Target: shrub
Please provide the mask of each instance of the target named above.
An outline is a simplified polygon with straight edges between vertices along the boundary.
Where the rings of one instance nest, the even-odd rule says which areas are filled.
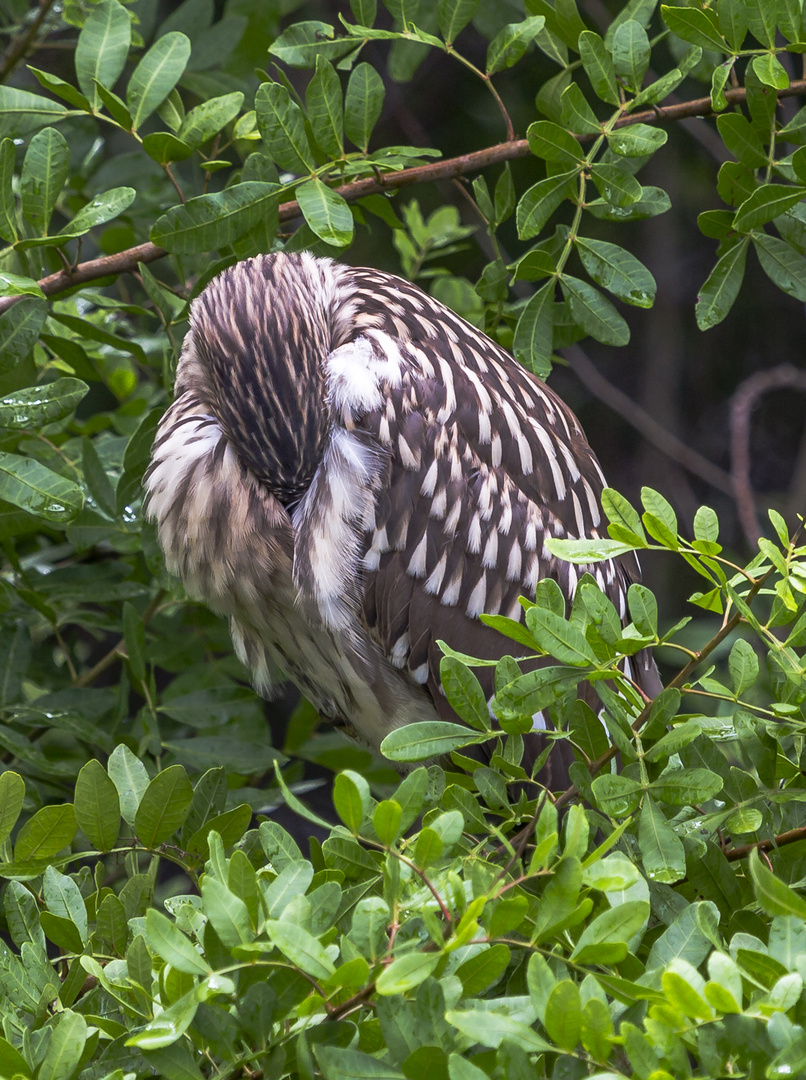
[[[749,564],[720,541],[716,512],[701,507],[684,538],[667,499],[646,487],[641,513],[608,490],[609,539],[554,545],[559,555],[585,563],[630,549],[661,548],[702,578],[694,623],[660,615],[651,590],[633,585],[626,629],[592,581],[584,578],[570,612],[544,582],[520,623],[489,621],[557,662],[525,675],[510,657],[497,664],[495,709],[503,734],[490,731],[470,658],[445,645],[443,685],[465,726],[404,729],[386,741],[387,757],[413,769],[402,781],[385,763],[323,731],[302,702],[276,748],[221,621],[189,602],[165,573],[152,527],[143,522],[140,483],[186,325],[188,303],[224,265],[279,246],[360,257],[404,272],[546,376],[555,352],[588,337],[609,347],[628,344],[632,315],[653,306],[657,283],[636,255],[631,224],[666,212],[670,196],[638,175],[664,180],[668,130],[685,118],[718,115],[711,132],[723,157],[699,230],[718,249],[695,306],[700,329],[715,327],[734,309],[751,248],[772,284],[804,303],[804,110],[782,117],[777,106],[805,90],[791,62],[806,47],[799,3],[663,6],[632,0],[597,28],[572,0],[477,3],[354,0],[340,26],[311,18],[280,24],[300,4],[229,1],[217,22],[211,2],[188,0],[159,24],[155,2],[9,0],[0,17],[10,40],[0,60],[0,377],[0,709],[0,860],[6,935],[0,950],[0,1074],[50,1080],[159,1075],[359,1078],[640,1077],[798,1075],[804,1065],[803,732],[806,554],[796,522],[776,513]],[[458,156],[377,138],[385,95],[435,57],[456,72],[458,95],[474,108]],[[550,711],[558,739],[574,742],[573,788],[549,797],[521,769],[521,738],[537,709]],[[649,645],[673,671],[655,702],[640,701],[618,663]],[[332,792],[337,825],[306,807],[306,761],[339,770]],[[283,799],[316,830],[305,852],[266,812]],[[433,189],[438,180],[473,175],[464,193],[480,230]],[[757,532],[747,470],[729,479],[706,473],[739,494],[748,536]],[[602,702],[601,717],[574,698],[579,680],[591,680]],[[803,388],[802,372],[779,369],[765,384]],[[493,745],[489,766],[461,753],[482,740]]]

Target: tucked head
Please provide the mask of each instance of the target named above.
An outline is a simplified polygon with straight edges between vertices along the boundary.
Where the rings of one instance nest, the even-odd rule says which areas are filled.
[[[217,421],[242,462],[285,506],[295,502],[307,488],[324,451],[328,425],[321,365],[333,346],[332,316],[333,285],[324,272],[330,264],[304,254],[277,254],[255,258],[229,268],[211,282],[191,307],[190,326],[177,371],[176,392],[195,391]]]

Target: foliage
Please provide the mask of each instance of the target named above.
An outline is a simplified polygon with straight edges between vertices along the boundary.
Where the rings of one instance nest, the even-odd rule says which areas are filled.
[[[543,377],[560,349],[588,336],[613,347],[630,341],[629,310],[653,305],[657,283],[633,252],[631,223],[664,213],[671,203],[663,188],[638,179],[678,119],[717,113],[714,131],[727,155],[698,226],[717,254],[695,312],[703,330],[725,319],[740,292],[748,249],[784,294],[806,301],[806,110],[782,122],[777,101],[805,90],[791,63],[806,46],[800,3],[735,0],[680,6],[630,0],[599,28],[572,0],[350,2],[350,18],[282,22],[300,3],[229,0],[217,21],[210,0],[187,0],[160,24],[155,0],[68,0],[62,7],[11,0],[2,9],[9,43],[0,61],[0,366],[0,753],[0,851],[6,938],[0,949],[0,1074],[42,1078],[219,1075],[494,1078],[798,1074],[804,1067],[803,734],[806,550],[779,515],[748,566],[721,548],[715,512],[701,508],[688,540],[663,496],[646,488],[641,515],[614,491],[605,495],[610,539],[556,544],[557,552],[584,565],[630,549],[667,548],[705,580],[691,602],[712,627],[664,624],[650,590],[633,585],[626,628],[591,579],[583,578],[571,611],[546,581],[518,624],[490,617],[491,625],[558,662],[525,675],[510,657],[496,666],[495,732],[469,659],[445,644],[443,686],[464,726],[447,724],[397,732],[384,749],[398,763],[444,759],[399,779],[385,763],[323,731],[303,702],[277,748],[220,621],[187,600],[166,574],[139,493],[155,427],[167,402],[190,301],[224,265],[281,246],[335,255],[359,252],[370,235],[375,255],[484,329]],[[481,143],[446,161],[439,149],[380,140],[385,97],[433,58],[476,81],[489,102]],[[275,821],[252,822],[282,797],[305,817],[303,760],[339,770],[332,796],[340,823],[304,854]],[[544,709],[577,749],[573,789],[545,798],[521,769],[521,736]],[[684,664],[654,703],[641,702],[618,664],[647,645]],[[472,174],[472,224],[451,203],[434,209],[405,186]],[[518,141],[512,117],[531,78],[538,96]],[[586,678],[598,689],[605,726],[572,692]],[[55,39],[68,64],[46,63],[26,48]],[[467,744],[492,744],[489,766],[462,755]]]
[[[103,765],[93,758],[79,772],[73,802],[41,807],[9,841],[24,804],[26,783],[11,769],[0,776],[5,917],[12,944],[0,948],[0,993],[5,995],[0,1067],[9,1076],[85,1077],[247,1075],[346,1078],[436,1076],[450,1080],[542,1076],[582,1078],[799,1075],[806,1066],[803,1008],[806,971],[806,902],[802,894],[805,787],[799,761],[805,717],[806,551],[774,516],[779,539],[743,569],[722,556],[715,514],[705,507],[696,516],[694,541],[683,539],[665,499],[646,488],[643,516],[613,491],[606,492],[610,540],[555,542],[565,556],[587,563],[623,550],[657,545],[686,560],[714,587],[696,601],[724,614],[720,630],[697,655],[674,643],[681,625],[659,638],[655,600],[647,588],[632,586],[627,627],[592,580],[582,581],[568,619],[554,583],[544,582],[522,625],[497,619],[498,628],[561,662],[524,675],[510,656],[497,663],[495,712],[504,732],[493,733],[473,666],[481,663],[446,650],[443,684],[458,715],[480,734],[455,725],[412,725],[387,738],[389,757],[415,762],[482,739],[495,741],[488,766],[452,753],[463,773],[419,766],[377,800],[363,774],[344,769],[332,787],[337,826],[310,811],[277,775],[288,805],[325,832],[324,842],[310,838],[308,858],[285,830],[270,819],[252,829],[248,803],[227,809],[224,769],[209,769],[193,785],[183,765],[172,764],[153,776],[122,742]],[[552,801],[521,769],[522,739],[537,709],[550,709],[579,752],[573,780],[590,804],[559,809],[575,789]],[[654,703],[637,700],[618,664],[652,642],[679,648],[689,660]],[[730,640],[728,686],[700,668],[710,653]],[[587,705],[567,702],[581,677],[592,681],[602,700],[601,720]],[[689,700],[723,704],[721,715],[680,712],[682,689]],[[760,653],[773,677],[775,702],[759,690]],[[596,774],[618,748],[623,769]],[[160,885],[160,863],[174,874]]]

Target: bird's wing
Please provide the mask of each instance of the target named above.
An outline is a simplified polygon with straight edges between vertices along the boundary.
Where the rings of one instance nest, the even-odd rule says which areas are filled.
[[[520,617],[519,595],[533,596],[539,579],[553,577],[569,599],[576,586],[578,569],[553,557],[544,547],[545,538],[597,536],[602,473],[573,415],[556,395],[477,330],[403,280],[369,271],[355,271],[359,284],[354,337],[332,353],[327,362],[327,386],[334,426],[331,443],[306,503],[321,519],[306,521],[305,542],[296,548],[298,581],[330,577],[319,590],[320,608],[332,625],[348,628],[351,618],[361,620],[391,662],[429,690],[440,713],[450,715],[439,684],[440,639],[463,652],[488,659],[524,651],[477,620],[482,612]],[[622,614],[633,569],[616,561],[590,569]],[[342,554],[338,566],[315,568],[316,534],[323,552],[327,534]]]

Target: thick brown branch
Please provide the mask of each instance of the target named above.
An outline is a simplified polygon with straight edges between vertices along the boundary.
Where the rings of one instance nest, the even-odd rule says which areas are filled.
[[[349,202],[374,194],[388,192],[416,184],[456,178],[505,161],[529,156],[530,152],[527,140],[521,139],[502,143],[463,155],[425,165],[365,178],[343,185],[336,190]],[[112,255],[81,263],[70,272],[62,270],[40,280],[39,284],[46,296],[52,296],[83,283],[135,269],[139,262],[148,263],[164,257],[168,252],[153,243],[145,243]],[[689,117],[706,116],[713,112],[710,98],[701,98],[621,117],[615,127],[673,122]],[[300,215],[297,201],[289,201],[279,206],[279,222],[289,221]],[[791,82],[787,89],[778,92],[779,99],[806,92],[806,79]],[[742,88],[725,91],[728,103],[737,103],[746,100],[746,91]],[[0,297],[0,314],[8,309],[18,297]],[[581,142],[589,141],[594,136],[579,136]]]
[[[800,827],[779,835],[774,838],[762,840],[726,850],[724,854],[728,861],[738,861],[749,855],[753,850],[766,851],[771,851],[786,845],[803,841],[806,837],[806,828]]]

